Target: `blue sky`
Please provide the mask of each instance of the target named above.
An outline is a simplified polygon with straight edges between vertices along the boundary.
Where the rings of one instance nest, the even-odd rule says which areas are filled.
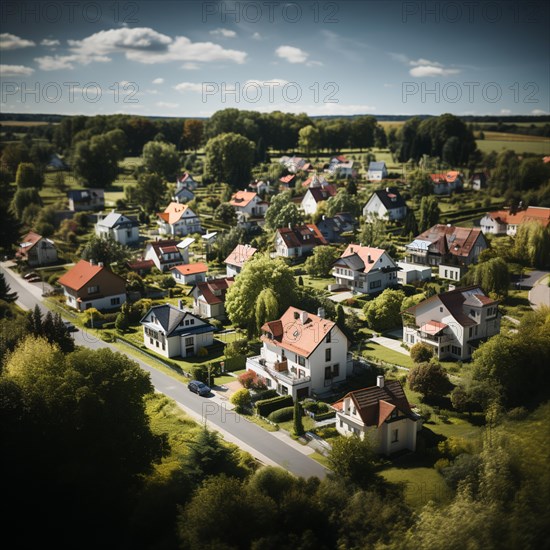
[[[550,7],[547,2],[418,2],[372,1],[228,2],[212,1],[78,2],[19,2],[7,0],[0,9],[1,93],[1,112],[80,114],[125,113],[166,116],[207,116],[224,107],[269,111],[305,112],[310,115],[368,114],[438,114],[446,112],[481,115],[549,114]]]

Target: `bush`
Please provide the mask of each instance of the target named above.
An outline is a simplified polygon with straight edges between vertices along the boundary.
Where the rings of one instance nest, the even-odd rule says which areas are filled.
[[[253,371],[246,371],[246,372],[239,375],[238,379],[242,386],[246,389],[250,389],[252,386],[257,376],[257,374]]]
[[[410,356],[414,363],[421,363],[429,361],[433,356],[433,348],[427,344],[422,342],[418,342],[412,346],[410,350]]]
[[[250,407],[251,403],[251,396],[249,390],[243,388],[234,393],[231,397],[230,402],[235,405],[236,412],[241,413]]]
[[[324,413],[316,414],[315,417],[315,421],[321,421],[330,419],[335,417],[335,411],[329,411]]]
[[[231,358],[236,357],[242,355],[246,355],[248,352],[248,340],[243,338],[243,339],[233,341],[227,344],[225,348],[225,354],[226,358]]]
[[[281,408],[290,407],[293,403],[292,396],[286,395],[264,400],[260,400],[256,402],[256,410],[257,414],[261,416],[266,417],[272,412]]]
[[[206,357],[208,354],[208,350],[204,347],[202,347],[198,349],[197,354],[198,357]]]
[[[267,389],[269,390],[260,391],[256,393],[256,394],[252,396],[252,401],[256,402],[262,400],[267,400],[278,396],[276,390],[272,389]]]
[[[287,421],[292,419],[294,415],[294,406],[287,406],[289,407],[284,407],[276,410],[270,413],[267,418],[273,422],[278,423]]]

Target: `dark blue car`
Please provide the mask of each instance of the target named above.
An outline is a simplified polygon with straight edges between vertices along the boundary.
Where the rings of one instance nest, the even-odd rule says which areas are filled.
[[[211,392],[211,388],[207,385],[200,381],[194,380],[193,380],[189,382],[188,386],[189,390],[201,396],[206,396],[210,394]]]

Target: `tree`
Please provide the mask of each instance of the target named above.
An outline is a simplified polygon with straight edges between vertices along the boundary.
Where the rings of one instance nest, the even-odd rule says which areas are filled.
[[[291,196],[289,192],[284,192],[274,196],[265,214],[265,224],[268,229],[275,229],[283,227],[294,226],[303,223],[303,214],[296,204],[291,201]]]
[[[346,186],[346,190],[350,196],[356,196],[357,194],[357,184],[354,178],[349,178],[349,179]]]
[[[545,228],[540,224],[536,222],[528,222],[520,226],[516,235],[513,249],[515,257],[521,261],[542,269],[550,265],[550,228]]]
[[[121,311],[118,314],[115,321],[115,327],[117,331],[121,332],[125,332],[130,327],[130,322],[127,307],[125,309],[126,303],[122,305]]]
[[[86,260],[93,260],[98,263],[101,262],[108,266],[115,263],[119,266],[123,266],[131,259],[132,255],[131,251],[127,246],[123,245],[116,241],[110,236],[106,239],[93,235],[88,241],[82,250],[81,257]]]
[[[203,137],[204,125],[203,120],[193,119],[186,119],[184,123],[182,140],[184,149],[191,149],[196,152],[199,148],[202,142]]]
[[[382,245],[386,244],[388,237],[388,229],[386,221],[378,216],[369,217],[369,219],[363,226],[361,230],[360,237],[361,245],[378,248],[376,247],[384,248]]]
[[[235,224],[237,218],[235,210],[230,204],[226,203],[222,203],[214,210],[214,219],[226,224],[233,225]]]
[[[22,162],[19,165],[17,169],[16,180],[16,184],[18,188],[33,188],[41,189],[44,182],[44,177],[42,172],[33,165],[35,164]]]
[[[386,289],[378,296],[364,306],[364,312],[369,328],[380,332],[394,328],[402,323],[400,314],[402,303],[405,297],[403,291],[398,290]]]
[[[6,281],[4,273],[0,272],[0,300],[7,302],[15,302],[18,298],[17,292],[11,292],[10,285]]]
[[[410,350],[410,356],[415,364],[422,363],[430,361],[433,356],[433,348],[427,344],[422,342],[418,342],[412,346]]]
[[[507,296],[510,283],[510,275],[507,262],[499,256],[480,263],[467,273],[464,279],[466,284],[473,284],[481,286],[485,292],[494,294],[501,297]]]
[[[313,254],[305,261],[305,270],[310,275],[318,277],[326,277],[330,274],[333,265],[339,257],[340,253],[338,249],[331,246],[318,246],[313,249]]]
[[[303,435],[305,432],[302,419],[302,412],[300,404],[296,398],[294,405],[293,422],[293,429],[294,435],[299,437]]]
[[[137,179],[137,184],[128,190],[128,186],[126,189],[129,194],[128,199],[140,205],[146,213],[157,213],[166,200],[167,188],[165,183],[160,175],[156,174],[141,173]]]
[[[275,320],[277,318],[279,309],[276,296],[271,288],[265,288],[260,293],[257,298],[255,309],[255,316],[257,333],[260,333],[262,326],[267,322]]]
[[[227,314],[232,323],[247,328],[250,334],[255,334],[257,329],[256,320],[256,305],[262,290],[271,289],[278,305],[278,315],[286,310],[293,300],[297,288],[293,272],[281,258],[272,260],[268,255],[256,254],[246,263],[235,282],[227,291],[225,305]]]
[[[429,175],[426,171],[417,169],[412,171],[407,174],[407,182],[410,186],[411,195],[414,197],[422,197],[431,195],[433,192],[433,183]]]
[[[353,215],[358,215],[360,208],[356,196],[350,195],[344,188],[338,190],[337,194],[329,199],[327,202],[327,215],[330,217],[342,212],[347,212]]]
[[[320,132],[314,125],[309,125],[299,130],[299,134],[298,145],[308,156],[317,151],[318,151],[320,144]]]
[[[437,199],[433,196],[425,197],[427,196],[421,198],[419,220],[418,225],[421,233],[432,227],[433,225],[437,224],[439,220],[440,212]]]
[[[243,388],[238,390],[231,396],[230,401],[235,407],[235,411],[241,414],[250,408],[251,402],[251,397],[250,392],[247,388]]]
[[[407,237],[411,238],[415,236],[419,233],[417,221],[414,213],[412,210],[408,209],[403,225],[403,229],[402,234]]]
[[[336,439],[332,442],[332,447],[328,457],[329,466],[334,473],[348,482],[364,488],[371,487],[373,483],[377,481],[376,466],[376,456],[367,437],[361,439],[357,436],[343,437]]]
[[[12,203],[12,207],[13,211],[18,219],[21,220],[23,216],[23,213],[26,207],[32,204],[35,204],[40,206],[42,205],[42,201],[37,188],[19,188],[15,193],[13,197]]]
[[[425,399],[435,398],[444,396],[450,391],[452,386],[446,372],[440,364],[436,362],[425,362],[417,365],[410,370],[407,379],[410,389],[421,393]]]
[[[205,149],[205,158],[204,171],[205,177],[213,180],[218,183],[224,182],[229,184],[233,189],[245,184],[251,179],[251,170],[254,157],[255,149],[254,143],[242,136],[234,133],[224,133],[210,139],[207,143]]]
[[[142,155],[144,169],[151,174],[157,174],[165,180],[174,181],[180,168],[180,159],[175,144],[156,141],[150,141],[144,145]]]

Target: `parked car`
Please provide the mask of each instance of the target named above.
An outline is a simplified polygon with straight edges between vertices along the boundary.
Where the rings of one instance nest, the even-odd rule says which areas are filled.
[[[65,327],[68,332],[74,332],[78,331],[78,329],[75,325],[68,321],[63,321],[63,323]]]
[[[28,282],[40,282],[41,280],[40,276],[34,276],[27,279]]]
[[[22,277],[27,280],[33,277],[37,277],[38,275],[37,273],[33,272],[29,272]]]
[[[188,387],[190,391],[196,393],[201,396],[206,396],[210,394],[211,392],[211,388],[203,382],[195,380],[191,380],[193,381],[190,381]]]

